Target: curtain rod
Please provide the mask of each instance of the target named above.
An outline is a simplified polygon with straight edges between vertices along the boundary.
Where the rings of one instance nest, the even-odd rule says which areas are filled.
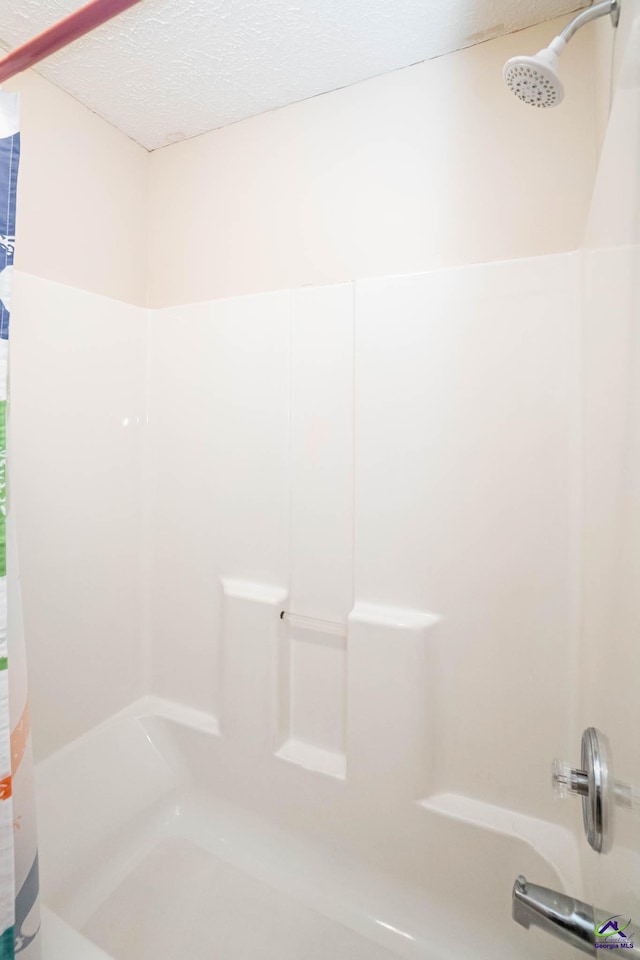
[[[17,48],[0,60],[0,83],[29,68],[141,1],[139,0],[92,0],[87,4],[24,44]]]

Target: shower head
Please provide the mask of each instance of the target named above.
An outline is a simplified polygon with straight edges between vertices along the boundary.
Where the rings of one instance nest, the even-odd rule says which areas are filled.
[[[517,56],[508,60],[502,73],[509,89],[525,103],[535,107],[544,108],[557,106],[564,98],[564,88],[557,72],[558,56],[566,44],[561,38],[557,36],[550,46],[531,56]]]
[[[603,0],[592,5],[577,15],[557,37],[546,47],[533,56],[516,56],[507,61],[504,67],[503,75],[509,89],[521,100],[529,105],[541,108],[558,106],[564,98],[564,89],[557,71],[558,57],[574,34],[585,24],[602,16],[610,15],[614,28],[618,25],[620,10],[620,0]]]

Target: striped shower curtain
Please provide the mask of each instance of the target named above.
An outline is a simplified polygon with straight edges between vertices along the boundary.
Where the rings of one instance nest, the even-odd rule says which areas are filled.
[[[7,428],[9,320],[15,237],[16,193],[20,147],[18,95],[0,92],[0,960],[10,960],[16,956],[23,960],[38,960],[40,953],[38,896],[38,868],[33,773],[27,688],[26,662],[19,576],[12,511],[8,509],[6,440]]]

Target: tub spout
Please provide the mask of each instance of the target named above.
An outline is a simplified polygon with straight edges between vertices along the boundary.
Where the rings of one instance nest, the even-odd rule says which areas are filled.
[[[544,887],[529,883],[524,876],[519,876],[514,883],[512,898],[512,914],[515,921],[527,928],[534,925],[594,957],[600,952],[595,949],[595,920],[593,908],[586,903]]]

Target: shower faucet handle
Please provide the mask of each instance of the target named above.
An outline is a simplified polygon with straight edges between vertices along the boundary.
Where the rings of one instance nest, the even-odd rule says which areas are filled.
[[[552,786],[557,797],[563,799],[570,796],[581,796],[584,828],[590,846],[598,853],[605,852],[608,848],[610,837],[610,816],[612,785],[609,774],[608,748],[607,739],[592,726],[582,734],[581,755],[581,765],[578,769],[563,761],[554,760],[552,767]]]
[[[589,788],[587,771],[579,769],[573,768],[571,764],[565,761],[554,759],[552,766],[552,785],[555,796],[559,799],[565,799],[571,796],[588,796]]]
[[[610,840],[610,825],[613,805],[640,812],[640,787],[614,780],[610,772],[609,750],[606,737],[592,727],[584,731],[582,738],[581,768],[575,768],[565,761],[554,760],[552,766],[552,787],[557,798],[562,799],[572,796],[581,796],[585,831],[589,843],[596,852],[607,852]]]

